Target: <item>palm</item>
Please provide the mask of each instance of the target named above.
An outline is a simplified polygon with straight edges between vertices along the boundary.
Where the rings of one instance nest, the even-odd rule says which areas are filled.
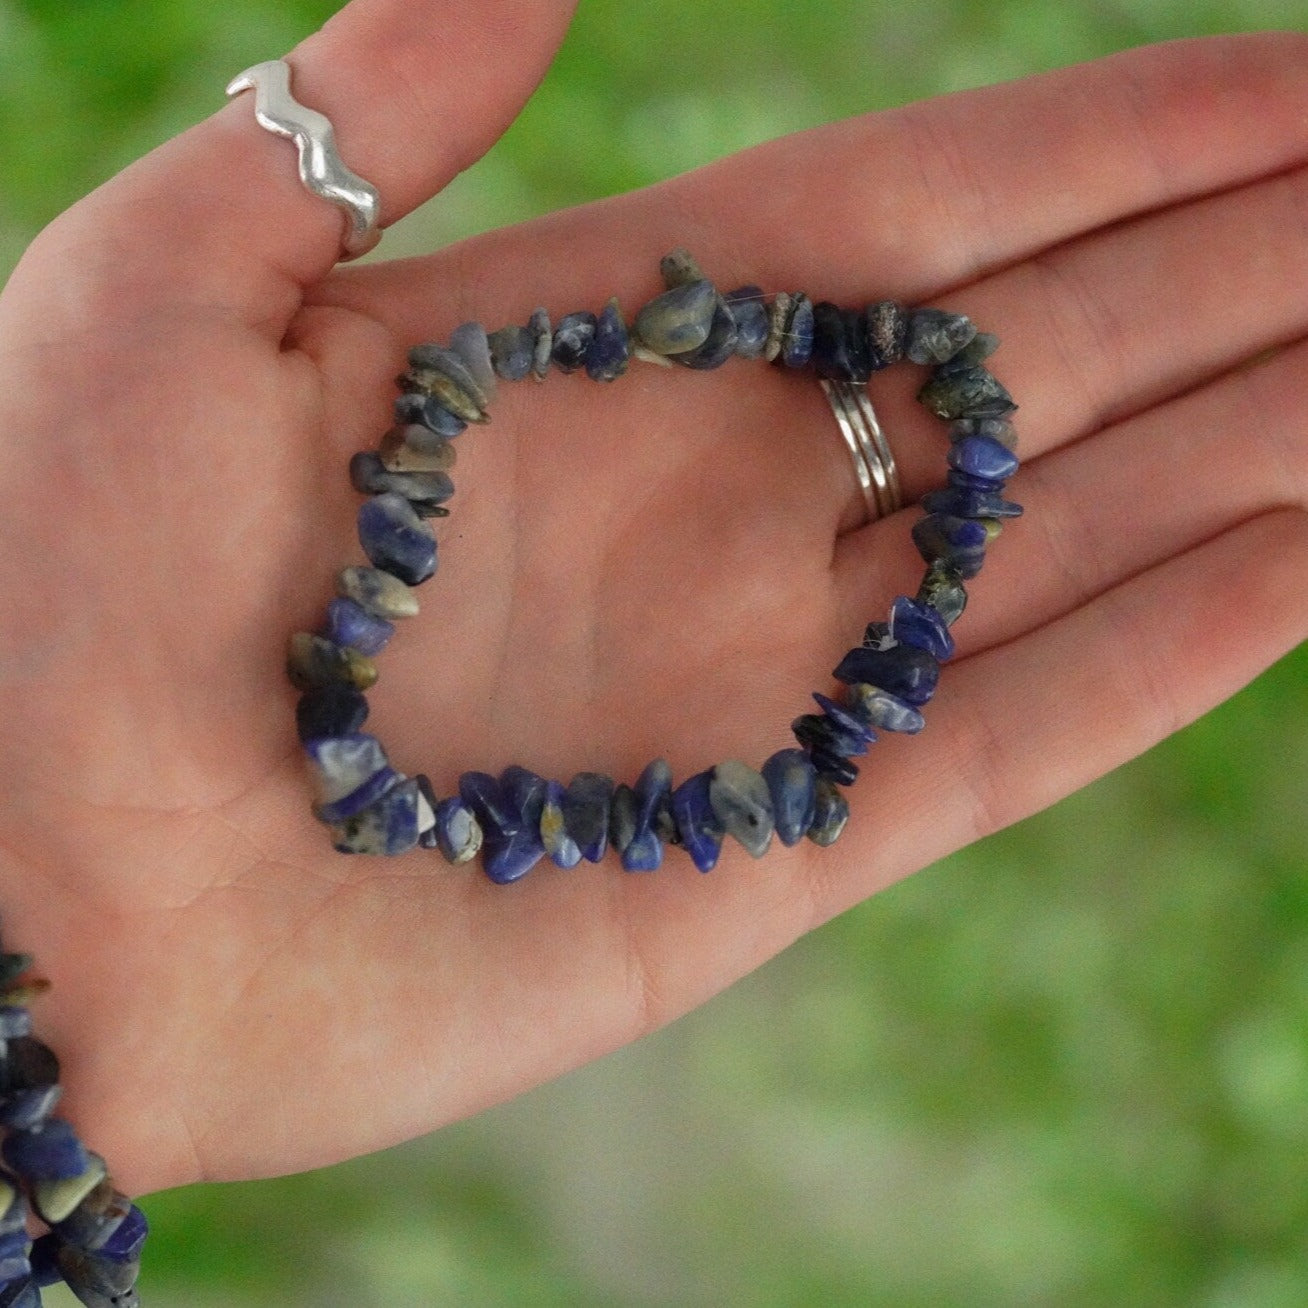
[[[784,142],[666,188],[502,234],[414,266],[344,269],[273,311],[216,314],[201,295],[99,272],[73,315],[35,298],[69,256],[99,267],[87,230],[53,233],[6,295],[3,340],[41,342],[6,354],[7,396],[48,398],[30,413],[6,400],[15,447],[3,473],[13,544],[0,566],[12,607],[5,692],[10,810],[5,901],[59,984],[48,1009],[53,1041],[70,1058],[73,1110],[99,1124],[92,1140],[136,1187],[308,1167],[427,1130],[611,1048],[706,997],[824,918],[928,860],[1085,782],[1230,691],[1301,636],[1305,611],[1276,592],[1303,563],[1303,515],[1265,513],[1303,500],[1305,430],[1291,407],[1303,346],[1238,379],[1220,376],[1248,356],[1301,335],[1303,254],[1277,239],[1278,213],[1304,188],[1295,161],[1289,40],[1249,42],[1229,83],[1262,79],[1225,113],[1280,112],[1283,136],[1208,159],[1179,102],[1212,51],[1173,52],[1153,65],[1152,97],[1173,107],[1151,144],[1179,160],[1166,182],[1117,177],[1063,212],[1023,213],[1042,173],[1014,146],[997,190],[1021,218],[959,233],[939,210],[906,253],[889,228],[849,255],[844,232],[815,229],[794,249],[769,238],[778,218],[745,202],[770,177],[803,196],[845,151],[886,184],[892,141],[860,128],[831,129],[821,158]],[[1024,404],[1031,519],[1003,539],[959,631],[962,647],[921,740],[878,745],[841,846],[775,851],[758,866],[737,849],[706,879],[675,858],[655,877],[543,869],[508,891],[416,855],[391,863],[340,858],[309,816],[280,665],[286,633],[316,623],[336,566],[357,559],[345,459],[378,438],[405,345],[446,334],[461,316],[519,322],[538,301],[559,313],[619,293],[630,308],[651,291],[653,259],[689,239],[712,276],[857,300],[890,294],[927,302],[941,293],[1006,339],[995,366]],[[738,363],[712,376],[641,369],[611,388],[573,378],[503,388],[491,426],[460,437],[454,516],[441,528],[442,570],[384,661],[372,722],[400,768],[427,771],[447,794],[459,770],[522,763],[550,776],[594,766],[627,778],[660,753],[679,777],[727,756],[761,760],[848,643],[916,574],[907,516],[839,535],[852,483],[821,395],[776,371]],[[878,399],[912,495],[931,484],[942,440],[911,403],[911,379],[885,376]],[[1254,223],[1270,257],[1194,285],[1184,275]],[[1208,631],[1207,608],[1239,595],[1259,613],[1260,635],[1236,651]],[[1056,94],[1028,86],[987,93],[995,130]],[[1222,433],[1258,412],[1270,458],[1252,460]],[[915,118],[914,140],[952,131],[962,111],[943,103]],[[1159,475],[1194,453],[1205,451],[1183,496],[1160,495]],[[1248,188],[1096,232],[1116,219],[1246,183]],[[72,496],[52,512],[47,494],[52,447]],[[684,212],[710,215],[702,243],[683,230]],[[1164,348],[1158,340],[1184,294],[1189,311]],[[1106,666],[1122,697],[1095,696]],[[54,396],[78,397],[72,423]],[[758,250],[748,266],[721,251]]]

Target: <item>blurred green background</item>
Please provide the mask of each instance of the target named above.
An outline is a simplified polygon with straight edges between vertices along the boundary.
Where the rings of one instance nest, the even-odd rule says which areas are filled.
[[[1303,1308],[1308,1295],[1308,847],[1303,818],[1308,761],[1308,659],[1302,649],[1221,710],[1060,807],[942,863],[831,924],[710,1005],[639,1045],[499,1109],[401,1149],[286,1181],[181,1190],[147,1202],[156,1229],[143,1284],[153,1308],[267,1305],[892,1305],[1197,1305],[1203,1308]],[[766,137],[844,115],[1104,54],[1134,44],[1197,33],[1305,25],[1304,0],[986,0],[737,0],[729,4],[584,0],[570,40],[536,99],[495,152],[387,238],[387,253],[416,252],[481,229],[660,178]],[[311,0],[0,0],[0,273],[45,220],[150,146],[216,108],[231,73],[287,49],[337,6]]]

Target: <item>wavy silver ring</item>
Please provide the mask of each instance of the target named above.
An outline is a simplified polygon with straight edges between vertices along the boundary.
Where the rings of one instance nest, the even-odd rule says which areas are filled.
[[[346,216],[341,259],[354,259],[374,248],[380,239],[378,227],[380,200],[377,189],[345,166],[338,153],[331,121],[324,115],[299,103],[290,92],[291,66],[284,60],[272,60],[255,65],[235,77],[225,89],[230,98],[250,89],[255,89],[255,114],[258,124],[273,134],[293,140],[298,149],[300,180],[311,193],[343,209]]]
[[[864,385],[823,379],[820,383],[834,413],[851,455],[857,480],[864,500],[867,523],[892,514],[902,506],[901,490],[896,465]]]

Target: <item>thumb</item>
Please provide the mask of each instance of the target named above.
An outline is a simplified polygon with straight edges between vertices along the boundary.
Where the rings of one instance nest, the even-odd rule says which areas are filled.
[[[298,305],[300,289],[321,279],[339,259],[345,222],[341,209],[310,193],[299,180],[295,146],[257,126],[252,93],[238,95],[210,118],[138,161],[60,218],[38,239],[47,251],[67,258],[69,247],[104,251],[93,263],[112,303],[130,305],[135,313],[158,302],[182,299],[237,311],[247,322],[283,327]],[[381,225],[389,225],[430,197],[495,143],[539,83],[566,29],[576,0],[504,0],[470,5],[462,0],[354,0],[288,55],[295,99],[329,117],[344,164],[379,190]]]

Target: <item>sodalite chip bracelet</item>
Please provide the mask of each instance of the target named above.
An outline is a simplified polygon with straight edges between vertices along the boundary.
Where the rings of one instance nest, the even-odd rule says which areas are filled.
[[[52,1050],[33,1036],[28,1003],[49,988],[48,981],[23,977],[34,961],[27,954],[0,951],[0,1125],[6,1131],[0,1152],[0,1308],[40,1308],[40,1289],[62,1280],[86,1308],[140,1308],[135,1286],[148,1227],[144,1213],[116,1188],[102,1158],[85,1148],[67,1121],[52,1114],[61,1094],[58,1060]],[[48,1232],[29,1244],[27,1225],[29,1211],[47,1225]]]
[[[883,302],[855,310],[785,292],[768,299],[752,285],[722,295],[681,249],[660,264],[666,289],[626,323],[615,299],[599,312],[569,312],[554,325],[541,308],[525,324],[488,332],[475,321],[458,326],[447,345],[423,344],[411,349],[392,425],[376,451],[356,453],[349,467],[354,488],[367,497],[358,512],[359,540],[371,566],[344,567],[321,630],[291,636],[287,674],[301,694],[296,721],[317,790],[316,817],[330,827],[335,848],[346,853],[398,855],[420,845],[459,865],[482,853],[485,872],[496,883],[516,882],[546,855],[562,869],[602,860],[610,844],[628,872],[657,869],[667,845],[681,846],[702,873],[715,867],[726,834],[759,857],[775,836],[788,847],[805,837],[822,846],[837,840],[850,813],[844,795],[878,730],[916,734],[954,644],[950,629],[967,603],[963,582],[976,576],[1004,519],[1020,516],[1022,507],[1002,497],[1005,483],[1017,468],[1012,398],[983,364],[999,343],[960,314]],[[485,422],[499,382],[583,369],[595,381],[614,381],[635,358],[707,371],[735,356],[813,370],[830,387],[862,386],[872,373],[905,359],[932,369],[917,398],[950,426],[946,485],[925,495],[912,537],[927,566],[916,596],[900,595],[833,670],[844,699],[814,693],[819,712],[800,715],[791,725],[798,746],[779,749],[757,770],[737,760],[722,761],[675,784],[665,760],[653,760],[630,785],[595,772],[579,772],[566,786],[515,764],[497,776],[475,771],[461,774],[457,796],[438,797],[425,775],[409,777],[392,768],[378,739],[361,731],[369,712],[364,693],[378,678],[373,658],[393,638],[395,621],[418,613],[415,589],[436,571],[437,545],[429,520],[448,515],[455,439],[471,424]]]

